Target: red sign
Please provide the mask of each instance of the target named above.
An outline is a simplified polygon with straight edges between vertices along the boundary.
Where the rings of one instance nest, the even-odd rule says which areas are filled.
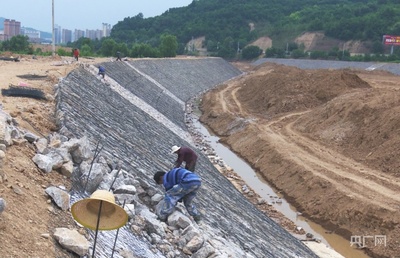
[[[383,43],[386,45],[400,45],[400,36],[394,36],[388,35],[384,35],[383,38]]]

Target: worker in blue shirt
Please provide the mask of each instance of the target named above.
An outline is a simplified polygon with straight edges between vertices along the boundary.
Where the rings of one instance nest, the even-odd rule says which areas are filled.
[[[196,174],[186,169],[182,168],[174,168],[168,172],[159,171],[154,174],[154,179],[157,184],[163,184],[166,191],[164,199],[164,203],[158,215],[160,220],[165,221],[169,215],[173,212],[176,205],[178,201],[183,201],[184,205],[189,213],[197,223],[202,218],[200,213],[192,202],[195,197],[197,192],[201,186],[201,178]]]
[[[99,75],[101,75],[104,80],[105,77],[105,68],[103,66],[99,66],[98,76]]]

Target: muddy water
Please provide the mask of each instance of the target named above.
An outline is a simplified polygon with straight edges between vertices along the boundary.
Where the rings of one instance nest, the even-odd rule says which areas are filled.
[[[257,175],[253,169],[244,161],[234,153],[230,149],[219,143],[219,138],[215,136],[204,126],[199,122],[194,122],[194,125],[210,144],[220,158],[221,157],[227,165],[233,169],[246,183],[250,187],[259,195],[267,201],[271,203],[275,202],[273,205],[275,208],[298,226],[303,228],[306,232],[314,235],[314,237],[320,239],[322,243],[327,245],[342,255],[347,258],[351,258],[355,257],[360,258],[371,258],[361,251],[350,246],[350,239],[346,239],[338,235],[326,233],[326,230],[319,225],[308,221],[297,212],[295,208],[288,203],[285,199],[271,187],[268,184],[264,179]],[[305,236],[297,236],[301,239],[305,239]],[[275,203],[278,198],[282,203]]]

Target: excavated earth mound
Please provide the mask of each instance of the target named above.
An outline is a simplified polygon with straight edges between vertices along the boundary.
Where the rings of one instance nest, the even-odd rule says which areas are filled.
[[[238,91],[237,97],[244,108],[252,113],[273,115],[286,112],[291,112],[295,110],[302,110],[318,106],[340,95],[353,89],[370,87],[366,82],[360,79],[357,75],[345,70],[334,72],[327,70],[316,71],[310,70],[306,71],[301,69],[282,66],[276,66],[271,70],[268,64],[257,68],[258,73],[246,79],[245,84]],[[268,75],[262,71],[268,69]]]
[[[400,198],[400,181],[398,171],[400,163],[396,157],[400,155],[399,139],[400,77],[389,73],[360,70],[303,70],[296,68],[266,63],[256,67],[244,76],[221,86],[205,95],[201,104],[202,115],[201,121],[209,126],[230,148],[241,156],[262,176],[285,195],[305,216],[322,225],[328,230],[343,236],[350,241],[351,236],[371,236],[363,249],[372,257],[396,257],[400,252],[398,240],[400,236],[399,218]],[[373,244],[373,236],[386,236],[386,245]]]

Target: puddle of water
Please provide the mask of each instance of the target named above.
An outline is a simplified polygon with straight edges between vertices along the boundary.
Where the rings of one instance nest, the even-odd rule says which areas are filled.
[[[330,247],[345,257],[371,258],[361,251],[351,247],[350,244],[350,239],[346,239],[336,234],[328,234],[324,228],[319,225],[306,220],[304,217],[298,215],[298,213],[295,208],[291,205],[277,193],[274,190],[262,177],[257,175],[253,169],[243,160],[234,153],[228,148],[219,142],[219,138],[213,135],[207,128],[197,121],[193,121],[193,124],[204,137],[208,141],[219,157],[223,159],[225,163],[235,171],[246,183],[252,189],[265,200],[271,202],[276,201],[278,196],[282,202],[273,204],[273,207],[280,212],[286,217],[292,221],[298,226],[302,227],[307,233],[313,234],[315,238],[321,239],[321,242]]]

